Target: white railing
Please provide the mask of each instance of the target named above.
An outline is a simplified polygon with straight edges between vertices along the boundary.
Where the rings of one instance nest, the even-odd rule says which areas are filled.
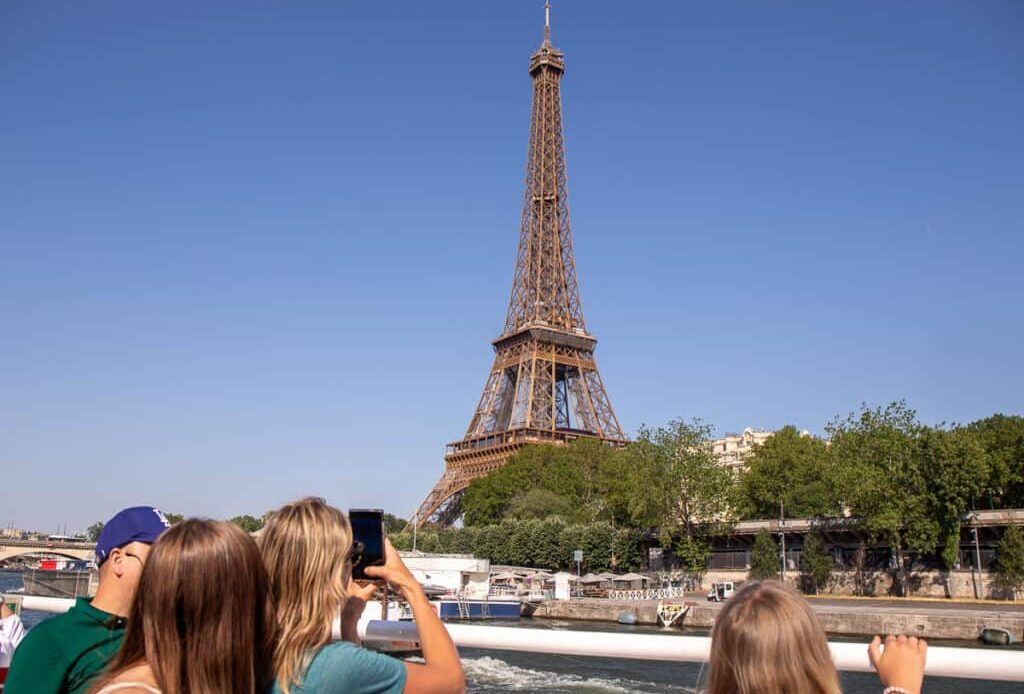
[[[554,631],[505,627],[445,624],[454,642],[460,647],[519,651],[571,655],[683,662],[706,662],[712,642],[709,637],[562,630]],[[928,651],[925,675],[1001,681],[1024,681],[1024,652],[1012,650],[931,646]],[[359,634],[367,645],[382,641],[400,641],[419,643],[414,622],[359,621]],[[836,667],[840,670],[870,672],[872,668],[868,659],[866,643],[843,643],[829,642]],[[62,613],[73,605],[74,600],[25,596],[22,601],[23,609]]]
[[[673,598],[680,598],[685,597],[686,593],[683,587],[676,586],[674,587],[666,587],[654,589],[632,590],[612,590],[608,592],[609,599],[632,601],[643,601]]]
[[[491,584],[489,587],[488,597],[491,598],[497,597],[502,598],[513,598],[518,597],[517,587],[512,585]]]
[[[460,647],[585,656],[685,662],[707,662],[712,640],[708,637],[655,635],[566,630],[550,631],[510,627],[476,626],[449,623],[445,625],[454,642]],[[975,648],[957,648],[933,646],[928,649],[925,675],[989,680],[1024,681],[1024,652],[1019,651]],[[368,646],[377,641],[417,641],[408,623],[369,622],[360,624],[361,637]],[[836,667],[841,670],[872,672],[865,643],[829,643]]]

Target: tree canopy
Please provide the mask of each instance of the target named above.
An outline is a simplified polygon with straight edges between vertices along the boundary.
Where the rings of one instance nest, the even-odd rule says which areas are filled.
[[[755,541],[751,553],[751,564],[749,572],[750,578],[756,580],[777,579],[780,571],[781,562],[779,549],[771,535],[767,530],[763,529],[755,537]]]
[[[238,526],[247,533],[251,533],[261,529],[264,522],[262,518],[255,518],[254,516],[246,514],[246,515],[237,516],[230,519],[230,522]]]
[[[997,557],[994,569],[993,581],[996,587],[1004,590],[1010,599],[1014,599],[1017,592],[1024,590],[1024,533],[1018,525],[1012,524],[1006,529],[997,551]]]
[[[660,427],[641,427],[632,443],[617,449],[584,436],[565,446],[531,445],[521,448],[504,466],[470,484],[462,499],[464,527],[443,530],[426,526],[417,533],[418,548],[427,551],[473,553],[496,562],[551,568],[573,568],[572,551],[584,550],[584,570],[641,570],[648,548],[660,545],[671,563],[697,575],[706,569],[714,536],[729,532],[735,519],[776,518],[783,506],[786,518],[852,516],[874,541],[891,548],[903,586],[907,586],[905,564],[916,556],[936,555],[950,568],[959,561],[961,524],[974,508],[1024,507],[1024,417],[997,414],[965,425],[924,425],[903,400],[883,406],[866,406],[826,425],[827,439],[803,434],[790,424],[754,447],[738,475],[719,463],[711,448],[711,427],[700,420],[675,419]],[[824,583],[832,558],[817,536],[805,538],[804,575],[814,590]],[[405,519],[386,513],[385,528],[399,549],[412,546]],[[1004,574],[1013,576],[1017,530],[1004,551]],[[250,532],[261,527],[264,519],[244,514],[230,520]],[[761,554],[778,564],[772,537],[758,538]],[[96,523],[87,530],[90,537],[98,536],[103,523]],[[182,520],[181,514],[165,513],[172,523]]]
[[[831,460],[826,443],[820,438],[800,434],[794,426],[788,425],[778,431],[763,443],[756,445],[748,458],[738,483],[737,498],[737,511],[743,518],[763,518],[778,517],[782,506],[787,517],[835,516],[841,513],[841,505],[832,483]]]

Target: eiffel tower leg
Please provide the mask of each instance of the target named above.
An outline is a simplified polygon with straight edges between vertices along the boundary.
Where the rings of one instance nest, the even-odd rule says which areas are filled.
[[[418,528],[430,521],[440,522],[444,525],[450,525],[461,513],[461,499],[462,493],[468,484],[460,484],[460,475],[452,469],[448,468],[413,514],[412,521]]]

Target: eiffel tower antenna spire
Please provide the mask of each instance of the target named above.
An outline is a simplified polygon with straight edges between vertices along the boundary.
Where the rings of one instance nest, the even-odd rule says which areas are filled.
[[[580,438],[597,439],[611,446],[620,447],[627,442],[612,408],[594,359],[597,340],[585,326],[577,278],[569,213],[560,85],[565,70],[563,53],[550,44],[550,3],[545,4],[545,40],[530,58],[529,71],[534,87],[521,224],[511,294],[502,334],[493,341],[494,362],[464,438],[447,446],[445,472],[412,517],[417,525],[431,520],[447,526],[461,515],[461,495],[473,479],[482,477],[505,464],[516,451],[528,444],[564,445]]]
[[[545,5],[545,18],[544,41],[545,44],[550,45],[550,8],[551,10],[550,2],[546,0]]]

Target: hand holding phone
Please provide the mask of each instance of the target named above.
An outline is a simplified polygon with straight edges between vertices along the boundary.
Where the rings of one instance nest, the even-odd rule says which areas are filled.
[[[353,533],[352,564],[352,579],[357,580],[375,580],[364,572],[366,567],[383,565],[385,560],[384,551],[383,510],[379,509],[349,509],[349,518]]]

